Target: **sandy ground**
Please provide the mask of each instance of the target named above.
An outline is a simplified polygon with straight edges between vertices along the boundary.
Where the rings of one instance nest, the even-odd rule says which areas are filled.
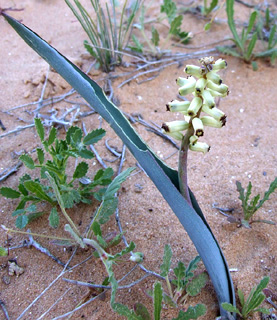
[[[265,61],[258,61],[258,71],[254,72],[250,66],[235,58],[227,57],[228,68],[221,73],[230,90],[229,96],[220,102],[220,107],[228,116],[227,126],[220,130],[211,128],[205,131],[205,139],[212,147],[208,154],[189,153],[189,183],[224,253],[232,272],[235,288],[241,288],[246,294],[265,276],[270,276],[269,289],[277,295],[276,243],[277,237],[276,226],[258,223],[253,225],[252,229],[238,228],[236,224],[230,224],[212,205],[216,202],[220,207],[234,208],[234,216],[241,217],[242,212],[235,183],[238,179],[245,187],[250,179],[253,185],[253,194],[263,193],[277,174],[276,147],[277,118],[276,97],[276,68],[272,67]],[[173,268],[179,260],[188,263],[198,253],[173,213],[148,177],[137,168],[137,173],[125,182],[119,194],[119,208],[121,220],[128,241],[135,241],[138,250],[145,254],[144,266],[158,273],[162,260],[164,244],[170,244],[173,251]],[[30,105],[13,110],[10,114],[2,112],[39,99],[48,68],[47,64],[26,45],[1,17],[0,19],[0,73],[1,93],[0,97],[1,119],[7,130],[0,132],[2,135],[9,131],[32,122],[34,106]],[[62,272],[62,267],[34,248],[22,248],[10,251],[10,256],[0,258],[0,298],[5,304],[11,319],[17,319],[23,311]],[[19,4],[8,0],[1,0],[2,8],[14,6],[25,10],[9,13],[31,28],[84,70],[93,62],[86,53],[82,43],[86,36],[66,5],[63,1],[22,0]],[[179,69],[176,65],[166,68],[153,81],[141,83],[133,81],[118,90],[118,86],[125,78],[113,81],[114,97],[122,110],[129,113],[140,113],[147,122],[152,121],[160,125],[165,121],[181,118],[166,112],[165,104],[177,96],[176,78],[183,75],[183,68],[186,63],[197,63],[197,60],[187,60]],[[88,292],[86,288],[68,284],[61,277],[25,314],[21,319],[39,319],[47,309],[65,293],[61,300],[42,319],[52,319],[73,309]],[[40,144],[33,127],[1,138],[0,152],[0,173],[18,163],[18,153],[23,151],[30,152]],[[158,155],[172,167],[177,168],[177,156],[174,147],[139,124],[134,124],[137,130]],[[102,299],[97,299],[73,315],[70,319],[123,319],[111,311],[108,292]],[[152,308],[151,300],[145,291],[152,288],[155,278],[149,277],[138,285],[118,292],[116,299],[132,308],[139,301]],[[63,277],[82,281],[100,283],[107,276],[99,260],[91,259]],[[183,308],[200,303],[206,304],[208,311],[201,319],[214,319],[218,314],[218,304],[210,281],[198,296],[187,301]],[[191,42],[190,46],[200,46],[225,37],[230,32],[225,24],[217,24],[206,34],[200,33]],[[71,87],[51,70],[44,98],[66,93]],[[82,205],[68,211],[83,232],[95,209],[95,205],[91,207]],[[17,203],[0,197],[0,223],[13,229],[15,219],[11,214]],[[53,235],[65,236],[62,225],[56,230],[49,228],[46,215],[29,225],[32,232]],[[276,207],[277,193],[274,193],[257,214],[255,218],[276,221]],[[51,244],[46,240],[36,239],[64,262],[71,257],[72,251]],[[183,27],[196,33],[202,30],[205,22],[187,14]],[[18,171],[0,184],[4,186],[16,187],[20,177],[29,170],[21,166]],[[24,268],[24,273],[17,277],[8,275],[7,261],[15,258],[19,266]],[[122,150],[122,143],[104,122],[110,145]],[[132,268],[134,264],[121,262],[115,267],[117,278],[121,277]],[[83,119],[88,131],[99,126],[98,114]],[[95,146],[103,159],[115,159],[106,148],[103,140]],[[8,240],[10,246],[17,246],[28,237],[12,233]],[[90,255],[91,251],[78,250],[71,265],[79,263]],[[161,319],[171,319],[178,314],[177,310],[165,306]],[[245,22],[250,10],[236,3],[241,20]],[[93,68],[89,75],[103,85],[102,78],[107,76]],[[143,275],[142,271],[136,270],[123,284],[131,283]],[[134,157],[127,151],[124,168],[135,165]],[[114,218],[105,227],[106,234],[117,229]],[[62,111],[71,106],[64,101],[54,107]],[[7,235],[0,231],[0,245],[7,245]],[[91,172],[101,167],[93,159]],[[127,70],[120,66],[115,72],[119,74]],[[119,165],[118,161],[110,164],[116,171]],[[58,135],[63,136],[65,130],[61,129]],[[198,272],[205,270],[202,264]],[[252,319],[261,319],[258,314]],[[4,320],[4,315],[0,312],[0,318]],[[226,19],[224,11],[221,18]],[[179,49],[183,53],[188,49]]]

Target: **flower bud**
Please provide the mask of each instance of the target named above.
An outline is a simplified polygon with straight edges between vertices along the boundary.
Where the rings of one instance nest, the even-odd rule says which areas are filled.
[[[189,126],[189,123],[187,121],[183,120],[175,120],[177,121],[166,122],[162,124],[162,129],[167,133],[169,133],[179,131],[187,130]]]
[[[222,80],[220,76],[215,72],[208,72],[206,76],[208,80],[209,80],[213,82],[218,85],[220,85],[222,82]]]
[[[226,116],[223,120],[223,121],[216,120],[216,119],[210,116],[204,116],[200,118],[202,119],[201,120],[204,126],[208,126],[218,128],[220,128],[225,125],[226,121]]]
[[[228,91],[224,93],[223,94],[217,91],[210,89],[211,88],[206,88],[206,90],[210,92],[213,97],[226,97],[229,93],[229,91]]]
[[[208,82],[207,80],[207,88],[209,88],[222,94],[226,93],[228,90],[228,86],[224,84],[218,85],[213,82],[209,80]]]
[[[137,263],[141,263],[143,260],[144,255],[143,254],[142,252],[137,252],[133,253],[129,259],[129,260]]]
[[[221,59],[216,60],[214,64],[213,65],[213,71],[217,71],[221,69],[225,69],[227,66],[227,62],[224,60],[220,58]]]
[[[204,129],[203,124],[201,120],[198,118],[196,117],[192,119],[192,123],[194,130],[196,136],[199,137],[204,135]]]
[[[198,136],[194,135],[190,137],[189,140],[190,144],[195,144],[198,140]]]
[[[199,78],[203,76],[204,73],[205,75],[205,68],[203,67],[201,67],[193,65],[187,65],[185,69],[184,68],[184,72],[185,72],[190,75],[195,76]]]
[[[193,117],[196,116],[202,105],[202,99],[198,97],[195,97],[191,102],[187,112],[189,116]]]
[[[210,108],[216,107],[215,106],[215,102],[213,97],[209,91],[208,90],[204,90],[202,93],[202,97],[204,98],[204,103]]]
[[[211,116],[215,119],[222,122],[223,121],[227,118],[226,117],[225,113],[216,107],[212,108],[212,109],[208,107],[204,104],[202,108],[202,111],[206,113],[210,116]]]
[[[173,100],[166,105],[167,111],[176,112],[181,112],[186,114],[189,106],[190,105],[190,101],[183,101]]]
[[[203,78],[201,78],[197,80],[195,87],[195,89],[198,94],[202,93],[205,88],[206,84],[207,84],[207,80]]]
[[[170,136],[175,139],[180,141],[182,140],[184,136],[180,131],[175,131],[177,132],[166,132],[167,135]]]
[[[184,96],[190,93],[192,93],[195,89],[196,79],[192,77],[190,77],[187,79],[191,81],[189,81],[179,88],[179,94],[182,96]]]
[[[196,83],[196,79],[194,77],[190,76],[186,77],[188,78],[180,77],[178,77],[176,81],[177,85],[182,86],[187,85],[187,84],[192,82],[192,80],[195,84]]]
[[[194,151],[206,153],[210,150],[210,146],[206,143],[200,142],[197,141],[196,143],[192,144],[190,142],[189,147],[189,149],[192,151]]]

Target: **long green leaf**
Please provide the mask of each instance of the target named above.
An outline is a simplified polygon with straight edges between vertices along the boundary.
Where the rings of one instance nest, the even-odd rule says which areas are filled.
[[[212,232],[194,198],[191,192],[192,200],[195,210],[190,206],[180,193],[178,189],[178,173],[174,170],[162,162],[150,149],[140,137],[123,114],[106,96],[101,88],[85,74],[67,59],[31,30],[16,20],[3,13],[2,13],[8,22],[31,48],[32,48],[44,59],[70,84],[78,91],[89,104],[93,105],[95,109],[108,123],[126,145],[155,184],[178,218],[192,240],[202,259],[213,283],[220,305],[221,311],[221,315],[225,317],[226,313],[221,306],[221,302],[229,302],[234,305],[235,299],[233,285],[226,260]]]
[[[240,49],[243,52],[244,49],[241,40],[238,35],[235,24],[234,19],[234,0],[226,0],[226,9],[228,20],[228,24],[230,29],[232,33],[236,44]]]
[[[163,292],[162,287],[160,282],[156,282],[154,285],[154,320],[160,320],[160,318],[162,307]]]

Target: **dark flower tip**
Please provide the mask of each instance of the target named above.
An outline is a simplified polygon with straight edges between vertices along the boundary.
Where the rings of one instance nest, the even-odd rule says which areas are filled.
[[[162,129],[166,130],[165,131],[165,132],[169,132],[169,128],[164,122],[162,125]]]

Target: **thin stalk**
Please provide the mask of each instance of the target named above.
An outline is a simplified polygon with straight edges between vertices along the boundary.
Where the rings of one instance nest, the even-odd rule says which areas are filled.
[[[72,239],[67,238],[63,238],[54,236],[39,234],[30,232],[26,232],[12,229],[8,228],[3,225],[1,225],[4,230],[9,233],[15,233],[22,234],[30,236],[30,235],[35,236],[41,237],[42,238],[46,238],[58,240],[65,241],[72,241]]]
[[[172,289],[168,275],[165,277],[165,279],[169,292],[170,296],[173,300],[173,294]]]
[[[182,140],[181,145],[179,152],[179,160],[178,169],[179,183],[180,191],[183,196],[188,202],[192,207],[191,199],[190,198],[188,186],[187,169],[187,161],[189,146],[189,139],[193,134],[194,133],[192,125],[190,125],[190,126],[186,132]]]

